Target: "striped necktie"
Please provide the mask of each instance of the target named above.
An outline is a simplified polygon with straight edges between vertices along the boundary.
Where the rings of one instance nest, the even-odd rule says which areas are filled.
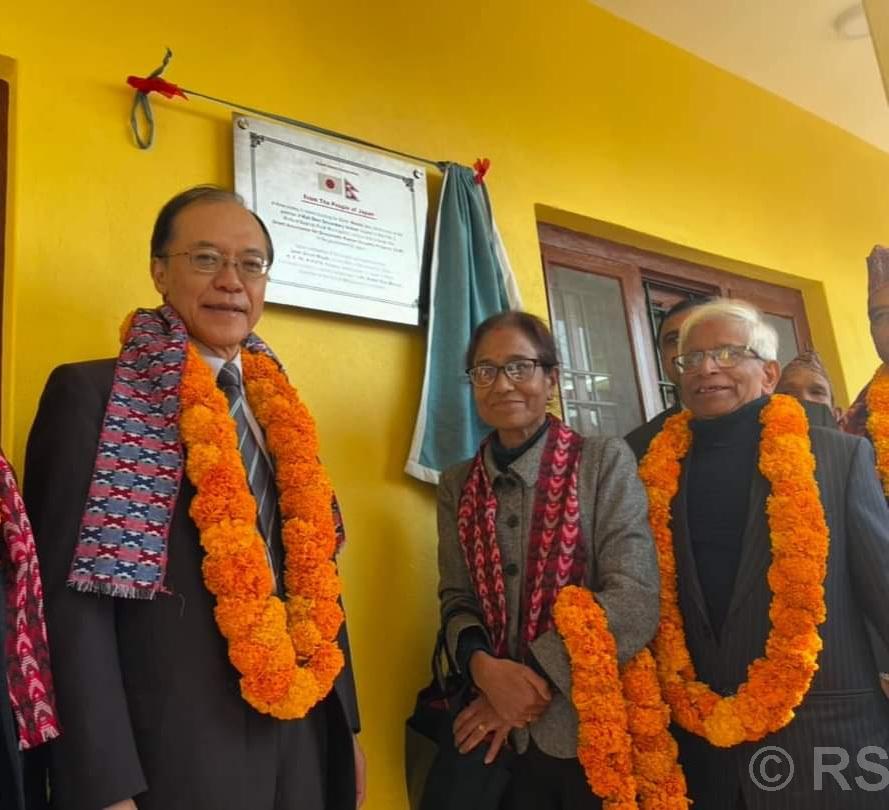
[[[255,436],[248,421],[245,409],[246,402],[242,388],[240,370],[234,362],[227,362],[221,369],[217,377],[217,385],[225,394],[229,403],[229,412],[235,422],[239,449],[245,469],[249,486],[256,502],[258,527],[266,542],[267,554],[273,573],[278,577],[279,567],[275,562],[278,555],[273,553],[275,546],[278,517],[277,493],[273,469]]]

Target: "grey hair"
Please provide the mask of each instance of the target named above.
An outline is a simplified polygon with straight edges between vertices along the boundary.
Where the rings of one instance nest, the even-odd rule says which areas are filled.
[[[689,334],[694,328],[704,322],[722,318],[734,320],[745,328],[747,334],[746,343],[762,360],[777,361],[778,347],[778,335],[773,326],[766,322],[761,312],[750,303],[739,299],[717,298],[710,302],[695,308],[681,326],[679,336],[679,352],[684,354]]]

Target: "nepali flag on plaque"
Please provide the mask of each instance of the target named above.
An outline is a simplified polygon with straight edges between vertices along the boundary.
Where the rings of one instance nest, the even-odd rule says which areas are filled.
[[[346,199],[355,201],[359,201],[358,192],[360,190],[346,179],[344,180],[345,188],[345,195]]]

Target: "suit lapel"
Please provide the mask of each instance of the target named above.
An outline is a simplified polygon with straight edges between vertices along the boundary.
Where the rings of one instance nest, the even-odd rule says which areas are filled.
[[[682,463],[680,475],[680,485],[672,507],[673,536],[677,575],[680,582],[684,582],[691,598],[709,628],[710,626],[710,615],[704,599],[689,533],[687,515],[687,495],[689,460],[687,456]]]
[[[725,621],[726,627],[734,612],[743,604],[746,596],[764,577],[771,562],[771,545],[766,510],[766,500],[770,492],[770,485],[757,468],[751,482],[747,519],[742,541],[741,554],[731,599]]]

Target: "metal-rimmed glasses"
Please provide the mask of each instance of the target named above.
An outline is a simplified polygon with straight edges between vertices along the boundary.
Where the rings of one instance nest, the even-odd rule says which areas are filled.
[[[192,268],[198,272],[207,275],[214,274],[227,265],[232,264],[240,276],[247,279],[258,279],[267,275],[271,264],[264,256],[248,253],[237,256],[227,256],[216,250],[203,248],[198,250],[164,254],[156,258],[169,259],[178,256],[186,256]]]
[[[708,356],[720,369],[733,368],[746,359],[763,359],[750,346],[724,345],[712,349],[689,352],[676,356],[673,361],[677,368],[682,372],[694,371],[700,368]]]
[[[515,383],[521,383],[529,380],[534,374],[538,366],[546,368],[546,364],[535,358],[522,358],[509,361],[502,365],[498,365],[486,363],[476,365],[465,370],[473,386],[482,388],[492,386],[501,370],[509,380]]]

